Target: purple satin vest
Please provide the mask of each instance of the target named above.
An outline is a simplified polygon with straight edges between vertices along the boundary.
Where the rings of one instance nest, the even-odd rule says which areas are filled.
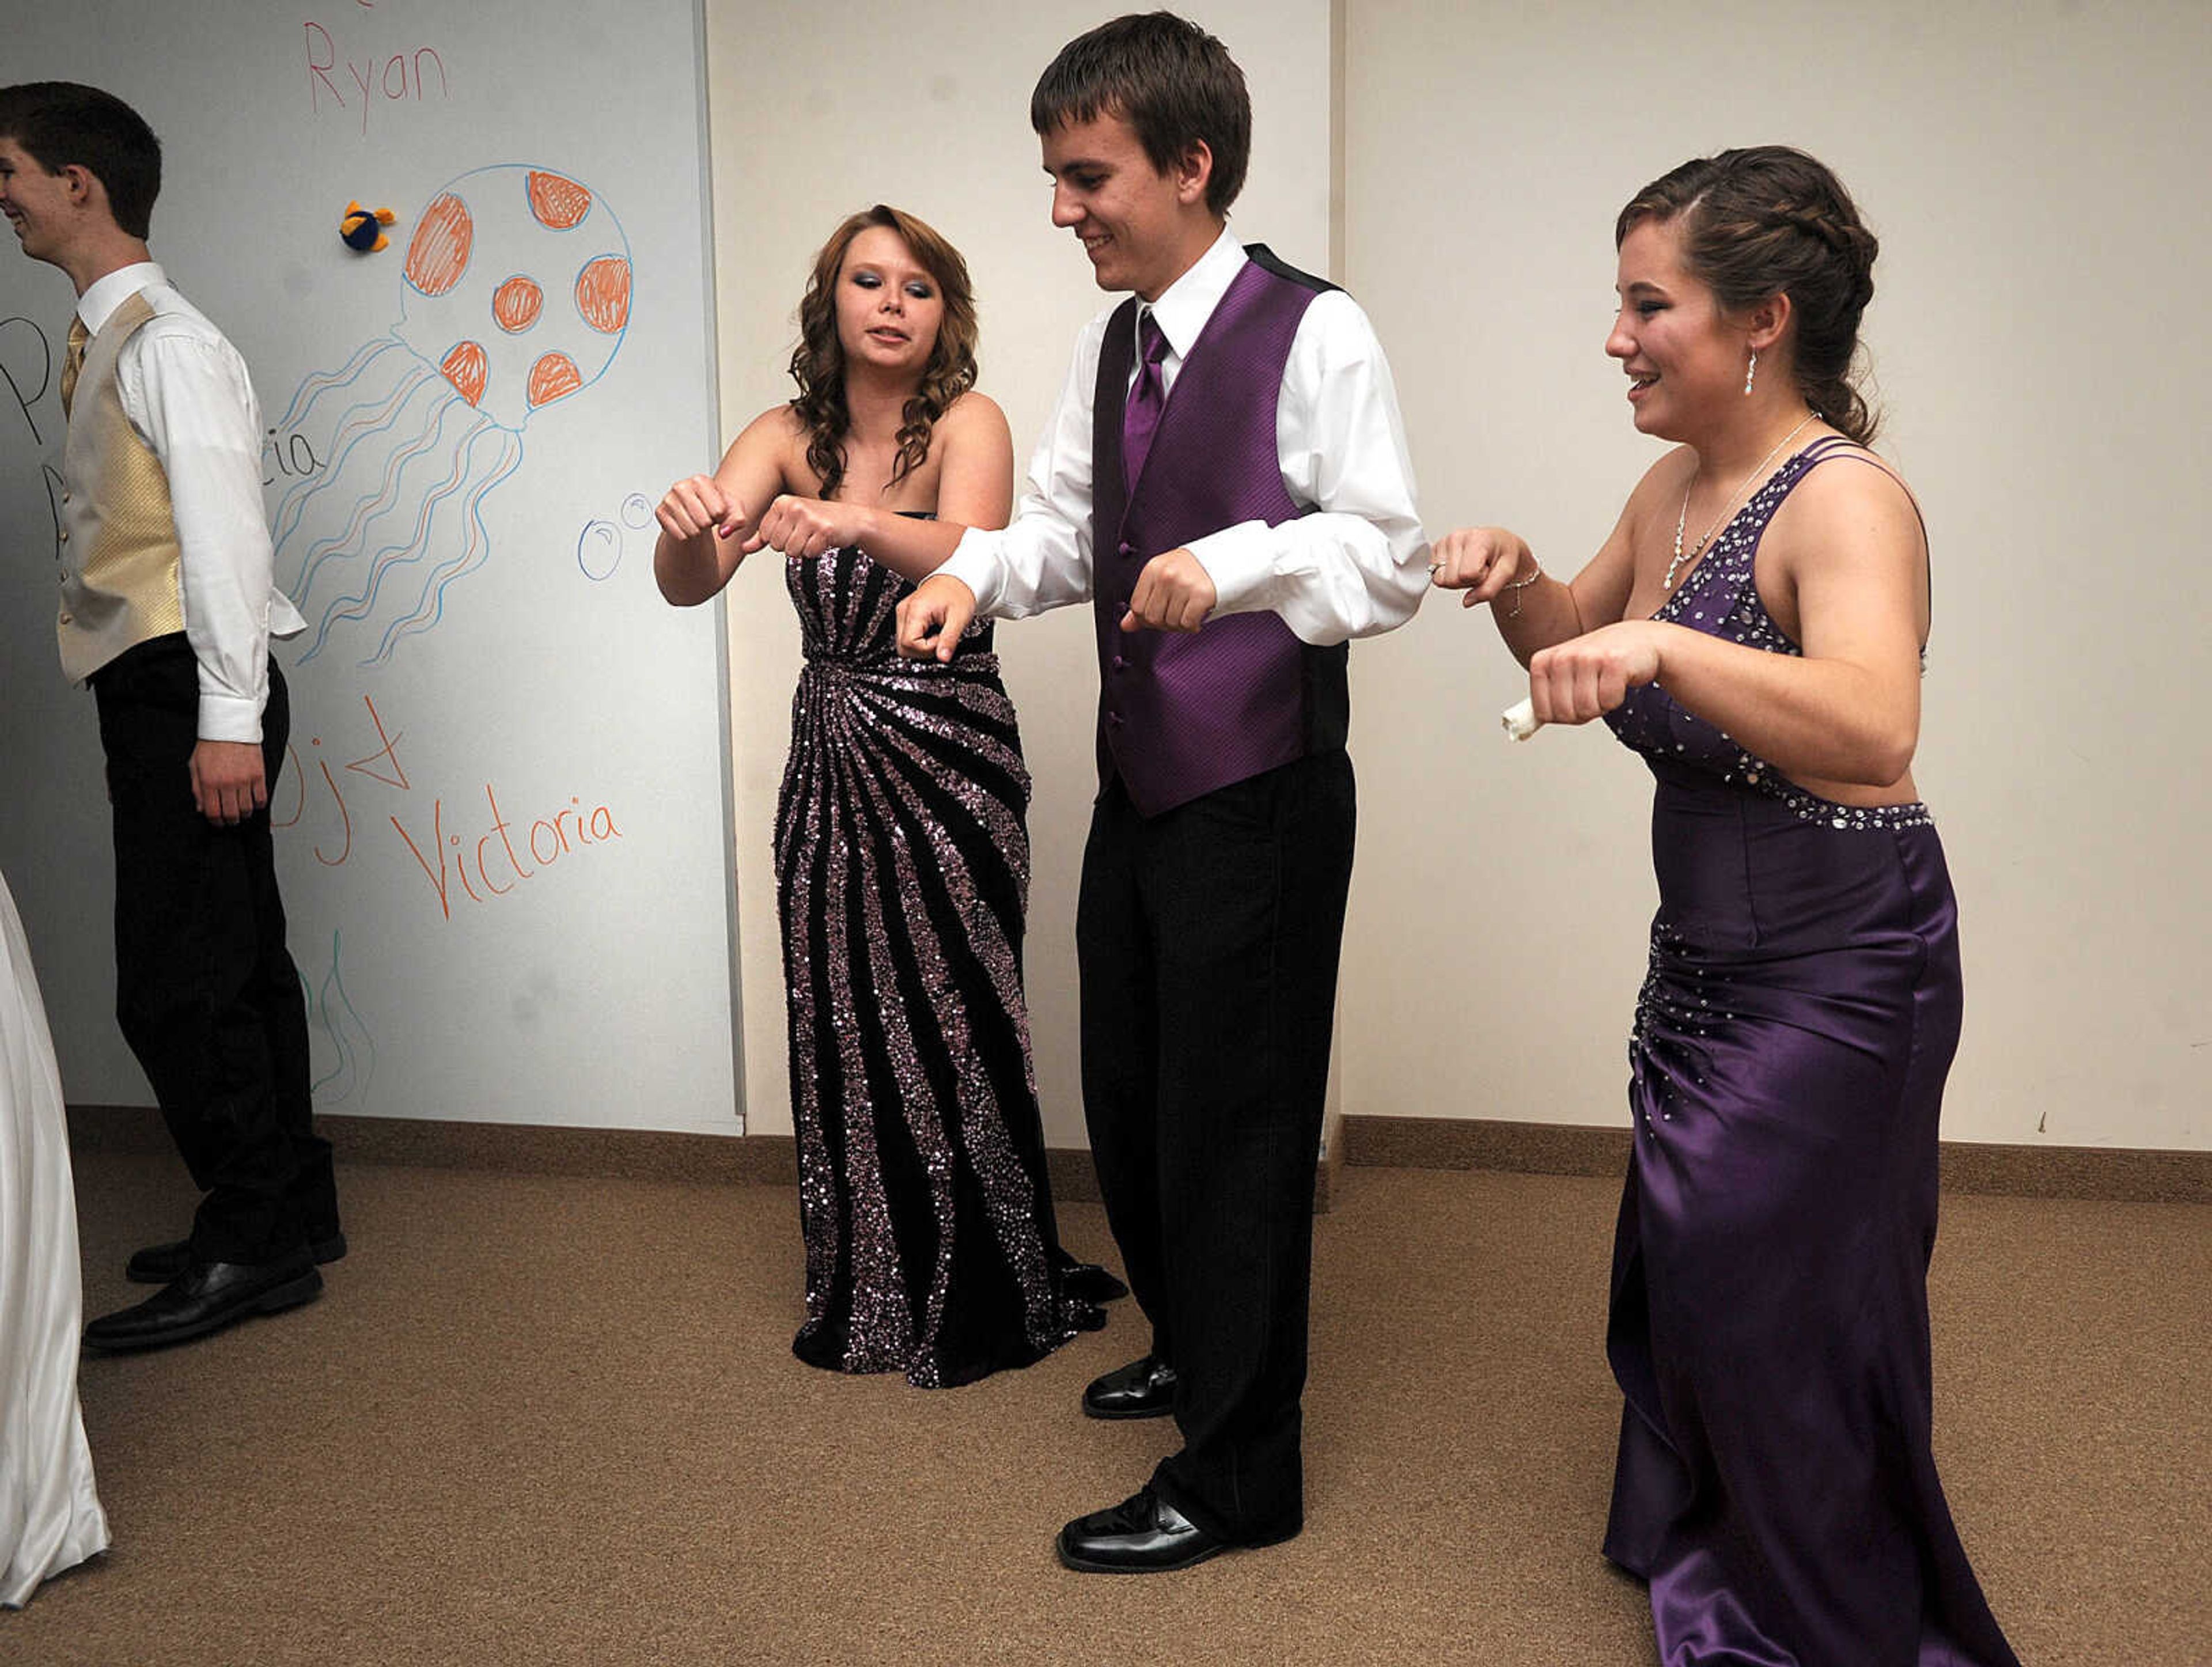
[[[1261,245],[1251,246],[1251,259],[1233,282],[1182,362],[1135,489],[1125,492],[1121,431],[1133,355],[1135,299],[1113,314],[1102,348],[1094,406],[1093,498],[1094,613],[1101,673],[1097,746],[1102,788],[1118,773],[1136,810],[1149,817],[1311,753],[1343,746],[1348,727],[1347,647],[1304,644],[1275,613],[1266,611],[1211,618],[1194,635],[1119,629],[1144,563],[1212,532],[1257,519],[1272,526],[1308,514],[1282,486],[1275,417],[1284,369],[1304,309],[1328,284],[1278,262]]]

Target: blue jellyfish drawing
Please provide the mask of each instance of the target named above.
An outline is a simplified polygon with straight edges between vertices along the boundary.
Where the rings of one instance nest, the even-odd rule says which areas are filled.
[[[614,213],[582,183],[546,169],[516,164],[477,168],[447,183],[417,217],[403,270],[401,319],[388,334],[367,343],[341,367],[305,378],[279,424],[285,435],[304,435],[318,464],[279,499],[273,526],[279,577],[310,624],[302,663],[340,641],[367,666],[387,664],[400,642],[439,624],[447,587],[483,568],[492,552],[483,502],[522,463],[524,428],[537,411],[573,397],[605,374],[628,328],[632,288],[629,246]]]
[[[329,970],[319,988],[301,975],[311,1031],[319,1030],[325,1041],[314,1051],[330,1056],[332,1062],[311,1084],[313,1103],[326,1108],[337,1105],[366,1106],[374,1069],[375,1050],[374,1040],[344,989],[340,971],[341,934],[332,932]]]

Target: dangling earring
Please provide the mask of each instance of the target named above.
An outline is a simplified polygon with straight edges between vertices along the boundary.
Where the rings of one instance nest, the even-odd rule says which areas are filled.
[[[1755,374],[1757,358],[1756,350],[1752,350],[1750,356],[1743,392],[1744,395],[1747,397],[1753,392],[1753,380]]]

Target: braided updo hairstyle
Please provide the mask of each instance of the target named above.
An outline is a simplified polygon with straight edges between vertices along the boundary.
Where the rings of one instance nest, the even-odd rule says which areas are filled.
[[[1787,146],[1759,146],[1730,150],[1682,164],[1644,188],[1621,211],[1616,222],[1616,247],[1644,220],[1679,221],[1686,270],[1712,289],[1722,308],[1736,312],[1781,292],[1789,295],[1796,319],[1796,380],[1807,403],[1839,432],[1862,445],[1871,440],[1879,421],[1858,391],[1859,324],[1874,291],[1871,272],[1879,246],[1841,182],[1818,160]]]

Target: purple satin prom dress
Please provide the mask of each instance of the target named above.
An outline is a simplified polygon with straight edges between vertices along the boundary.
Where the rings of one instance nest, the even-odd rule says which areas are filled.
[[[1937,1226],[1937,1116],[1962,1014],[1954,903],[1939,839],[1923,805],[1850,809],[1806,793],[1650,684],[1607,721],[1657,777],[1651,839],[1661,897],[1630,1049],[1634,1147],[1616,1237],[1608,1354],[1626,1401],[1605,1554],[1647,1581],[1663,1667],[2017,1667],[1961,1548],[1931,1457],[1931,1348],[1924,1279]],[[1768,652],[1798,654],[1762,606],[1752,575],[1763,530],[1800,479],[1830,459],[1870,467],[1869,455],[1831,437],[1799,453],[1755,495],[1656,618]]]

